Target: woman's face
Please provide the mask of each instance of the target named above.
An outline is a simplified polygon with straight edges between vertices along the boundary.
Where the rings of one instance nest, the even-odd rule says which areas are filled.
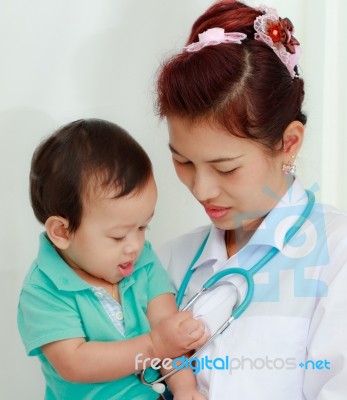
[[[185,184],[204,208],[214,225],[222,229],[235,229],[240,227],[252,229],[258,225],[262,219],[276,204],[287,190],[288,183],[281,169],[283,162],[287,161],[282,153],[272,157],[258,144],[250,140],[233,136],[224,128],[202,121],[195,123],[183,118],[174,116],[168,118],[169,136],[169,145],[172,155],[174,166],[179,179]]]

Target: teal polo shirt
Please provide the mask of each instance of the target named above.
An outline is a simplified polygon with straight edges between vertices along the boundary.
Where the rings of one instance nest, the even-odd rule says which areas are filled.
[[[45,400],[84,400],[91,399],[104,400],[127,399],[138,400],[157,399],[158,395],[150,388],[141,383],[135,374],[115,381],[98,383],[72,383],[62,379],[45,357],[41,350],[41,346],[55,341],[83,336],[88,341],[118,341],[130,339],[149,332],[150,326],[146,316],[147,306],[152,299],[161,294],[174,292],[166,273],[148,242],[145,243],[143,251],[134,266],[134,272],[119,283],[119,288],[124,317],[125,337],[117,330],[88,283],[79,278],[58,254],[44,232],[40,237],[40,243],[38,257],[33,263],[25,279],[20,296],[18,311],[18,328],[28,355],[39,357],[46,382]]]

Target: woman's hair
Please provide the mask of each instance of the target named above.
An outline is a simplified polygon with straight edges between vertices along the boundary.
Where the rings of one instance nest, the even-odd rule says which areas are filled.
[[[292,78],[287,68],[271,48],[263,42],[255,39],[254,20],[263,13],[240,2],[232,0],[219,1],[212,6],[194,23],[187,45],[198,41],[198,35],[211,28],[222,28],[227,32],[238,32],[246,34],[247,38],[240,44],[228,43],[207,46],[196,52],[183,51],[165,62],[160,68],[157,84],[157,106],[160,117],[179,116],[193,121],[206,120],[222,125],[233,135],[257,141],[272,153],[282,140],[283,132],[290,123],[295,120],[306,123],[306,116],[302,113],[301,108],[304,97],[304,81],[298,77]]]
[[[101,189],[116,193],[115,198],[119,198],[134,192],[140,192],[152,175],[152,167],[149,157],[143,149],[125,130],[113,123],[98,119],[86,119],[73,122],[60,128],[40,144],[33,155],[30,174],[30,197],[35,216],[43,225],[49,217],[56,215],[69,219],[69,232],[75,232],[80,225],[83,212],[84,200],[92,190]]]

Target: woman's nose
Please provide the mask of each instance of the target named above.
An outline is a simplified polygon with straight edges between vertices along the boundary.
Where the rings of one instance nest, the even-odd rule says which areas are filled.
[[[191,190],[196,199],[201,202],[209,200],[218,197],[220,190],[218,184],[212,175],[202,172],[204,171],[199,172],[197,171],[194,176],[192,188]]]

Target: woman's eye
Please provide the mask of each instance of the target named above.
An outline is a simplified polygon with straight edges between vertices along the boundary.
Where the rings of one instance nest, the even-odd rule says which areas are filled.
[[[236,168],[226,171],[218,171],[219,174],[224,175],[229,175],[234,173],[238,168]]]
[[[174,162],[180,165],[187,165],[191,164],[191,161],[185,161],[174,159],[173,160]]]
[[[120,242],[125,239],[125,236],[121,237],[114,237],[110,238],[113,239],[115,241]]]

